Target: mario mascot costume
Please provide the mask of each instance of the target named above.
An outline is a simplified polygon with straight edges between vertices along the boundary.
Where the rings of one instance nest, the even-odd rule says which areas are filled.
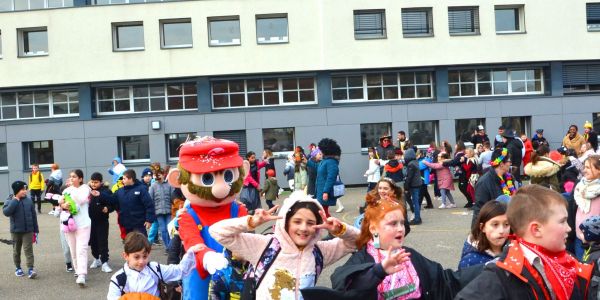
[[[198,300],[207,300],[210,275],[228,265],[227,259],[223,255],[223,247],[210,236],[208,229],[211,225],[221,220],[248,215],[244,205],[239,205],[235,200],[242,187],[245,173],[243,160],[238,153],[240,147],[234,142],[205,136],[184,143],[180,146],[178,167],[169,171],[168,182],[174,187],[179,187],[190,204],[186,207],[186,212],[182,213],[178,221],[179,227],[179,234],[186,251],[191,247],[198,244],[205,246],[200,252],[196,253],[196,271],[183,280],[183,299]]]

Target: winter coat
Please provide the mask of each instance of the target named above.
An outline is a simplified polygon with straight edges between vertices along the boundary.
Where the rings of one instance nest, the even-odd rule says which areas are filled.
[[[377,183],[380,179],[381,174],[380,173],[380,164],[379,166],[376,162],[375,163],[376,159],[369,159],[369,165],[368,170],[364,173],[367,177],[367,182],[372,183]]]
[[[326,300],[357,299],[367,300],[377,299],[377,287],[387,275],[380,262],[376,264],[374,259],[366,250],[366,246],[352,255],[344,265],[337,268],[331,276],[332,289],[318,287],[304,290],[305,300],[328,299]],[[481,272],[482,266],[471,267],[457,272],[444,268],[438,263],[428,259],[412,248],[403,247],[410,255],[410,260],[414,267],[419,279],[421,294],[421,299],[442,300],[451,299],[465,286]],[[313,297],[306,297],[311,289]]]
[[[37,173],[36,174],[30,173],[29,176],[29,182],[28,186],[29,190],[44,190],[45,188],[45,180],[43,175],[41,171],[37,171]]]
[[[577,239],[578,238],[583,241],[584,237],[579,225],[588,218],[592,216],[600,215],[600,179],[589,181],[583,177],[582,179],[576,186],[573,193],[574,199],[577,205],[576,220],[575,226]]]
[[[588,133],[583,135],[586,142],[591,144],[593,150],[596,151],[598,150],[598,133],[592,130]]]
[[[393,153],[394,153],[395,149],[393,144],[391,144],[384,148],[381,144],[378,144],[376,147],[376,158],[381,159],[387,159],[387,152],[390,151]],[[401,150],[404,151],[404,149]]]
[[[126,169],[127,168],[123,165],[120,157],[117,157],[113,158],[113,161],[117,161],[118,164],[108,169],[108,173],[113,176],[112,177],[112,184],[115,184],[122,175],[122,174]]]
[[[337,202],[337,198],[333,196],[333,186],[335,183],[339,174],[339,163],[338,159],[331,157],[325,157],[318,165],[316,181],[316,186],[315,197],[321,205],[328,206],[335,206]],[[323,200],[323,193],[328,193],[328,200]],[[316,165],[315,161],[309,161],[309,164]]]
[[[266,171],[271,170],[273,170],[274,174],[274,177],[276,177],[275,160],[275,159],[271,157],[271,158],[266,159],[265,164],[266,162],[265,169],[265,179],[267,179],[268,178],[266,172]]]
[[[155,211],[155,215],[164,214],[170,214],[173,201],[174,189],[168,182],[164,181],[162,183],[155,181],[150,187],[149,194],[154,203]]]
[[[471,137],[471,143],[475,146],[478,144],[483,144],[483,142],[488,141],[489,143],[489,138],[487,134],[484,134],[483,136],[479,134],[476,134]]]
[[[523,153],[522,151],[523,147],[523,143],[515,138],[511,138],[507,140],[507,142],[504,147],[507,148],[513,166],[520,166],[522,162]]]
[[[430,157],[427,157],[419,159],[419,167],[421,174],[422,180],[423,178],[423,184],[425,185],[429,185],[430,183],[430,179],[431,169],[424,163],[425,161],[430,162],[432,162],[432,159]]]
[[[531,140],[533,149],[536,150],[537,150],[540,145],[544,145],[549,146],[549,144],[545,137],[539,137],[536,132],[532,138]]]
[[[449,168],[449,167],[445,166],[441,163],[431,163],[426,161],[422,161],[425,165],[435,170],[438,186],[440,189],[455,190],[454,186],[453,177]]]
[[[251,185],[255,188],[258,189],[260,186],[260,169],[266,166],[268,164],[264,161],[255,161],[256,167],[256,171],[254,175],[250,169],[248,173],[244,179],[243,184],[244,186],[248,186]],[[252,170],[252,165],[251,168]]]
[[[101,222],[108,222],[110,212],[114,211],[114,209],[111,204],[110,205],[113,196],[112,192],[105,186],[101,186],[97,191],[100,193],[97,197],[90,194],[89,211],[89,216],[92,223]],[[108,213],[104,213],[102,210],[106,207],[108,209]]]
[[[155,220],[155,209],[154,204],[144,184],[137,180],[136,179],[133,185],[124,186],[116,191],[111,204],[114,205],[119,212],[120,221],[122,226],[127,229],[131,229],[142,226],[146,222],[153,223]]]
[[[405,191],[411,189],[409,188],[413,188],[422,187],[423,181],[420,175],[419,167],[419,163],[416,159],[416,155],[414,149],[409,149],[405,151],[404,157],[406,168],[406,176],[404,186]]]
[[[292,162],[288,160],[285,165],[283,174],[285,175],[288,181],[294,179],[295,172],[294,171],[294,166],[295,168],[294,162]]]
[[[523,142],[525,151],[525,155],[523,157],[523,165],[527,165],[531,160],[531,157],[533,150],[532,142],[528,139],[527,140]]]
[[[277,180],[275,177],[271,177],[266,180],[263,189],[262,193],[263,192],[266,200],[276,200],[278,195],[279,188]]]
[[[560,169],[560,166],[549,158],[541,157],[539,161],[535,164],[531,163],[525,165],[524,169],[525,173],[529,175],[531,179],[531,183],[534,184],[549,185],[554,191],[559,191],[559,183],[558,179],[557,174]]]
[[[300,166],[298,171],[295,171],[294,176],[294,190],[301,190],[303,191],[306,187],[308,182],[306,166],[303,162],[301,166]]]
[[[10,218],[10,233],[28,233],[30,232],[39,233],[39,230],[35,206],[31,198],[28,195],[20,200],[16,200],[11,194],[8,199],[4,201],[3,210],[3,214]]]
[[[83,228],[91,226],[91,220],[89,216],[89,205],[91,188],[86,184],[82,184],[78,187],[70,186],[63,191],[63,195],[69,194],[76,204],[77,214],[73,216],[73,218],[78,228]],[[59,200],[59,204],[61,204],[65,201],[63,199]]]
[[[307,175],[308,179],[307,186],[307,194],[315,196],[316,190],[316,183],[317,171],[319,163],[314,162],[312,159],[307,160],[314,163],[308,163],[307,161]]]
[[[321,206],[313,199],[307,197],[302,199],[287,198],[279,211],[280,218],[276,221],[273,236],[247,233],[249,216],[245,217],[222,220],[210,226],[209,232],[215,240],[244,260],[248,261],[253,265],[257,264],[263,251],[274,236],[280,243],[281,249],[273,263],[267,271],[256,291],[256,299],[273,299],[272,292],[280,292],[281,299],[299,299],[300,289],[314,286],[315,280],[315,259],[313,253],[313,247],[317,246],[323,255],[323,268],[327,267],[355,250],[355,241],[359,233],[358,229],[346,224],[346,231],[341,237],[326,241],[320,241],[321,233],[319,228],[306,246],[301,251],[295,244],[285,229],[285,216],[292,205],[299,201],[315,202],[321,209]],[[281,279],[295,283],[294,290],[281,288]]]
[[[465,181],[469,180],[467,179],[464,171],[461,166],[462,164],[461,159],[465,156],[464,152],[460,151],[461,152],[456,152],[454,156],[451,160],[447,160],[443,162],[444,166],[451,166],[455,167],[455,173],[458,177],[459,181]]]
[[[384,169],[384,176],[393,180],[397,183],[404,181],[403,166],[398,160],[394,159],[390,160],[385,164]]]
[[[576,133],[575,137],[572,139],[570,139],[568,134],[563,138],[562,145],[569,149],[574,149],[574,150],[579,156],[581,153],[581,147],[585,142],[585,140],[583,136],[578,133]]]
[[[471,236],[469,236],[464,243],[458,268],[460,270],[470,266],[478,265],[486,263],[494,259],[496,257],[490,251],[486,251],[482,252],[477,249],[477,244],[478,243],[471,241]]]
[[[499,196],[503,194],[501,187],[500,179],[496,172],[494,168],[489,168],[489,170],[482,175],[479,179],[475,187],[475,203],[473,207],[473,216],[472,223],[474,223],[478,215],[481,208],[488,202],[495,199]]]

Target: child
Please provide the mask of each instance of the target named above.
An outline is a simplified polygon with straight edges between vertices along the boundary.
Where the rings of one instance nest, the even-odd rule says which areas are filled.
[[[16,268],[15,275],[21,277],[25,275],[21,267],[21,248],[24,248],[28,270],[28,278],[33,279],[38,275],[34,269],[34,265],[33,242],[35,237],[39,232],[37,217],[32,199],[27,196],[27,184],[22,181],[16,181],[11,185],[14,195],[11,199],[7,199],[4,203],[3,210],[4,215],[10,218],[10,230],[13,243],[13,260]]]
[[[395,152],[389,151],[385,154],[388,160],[384,167],[384,176],[391,179],[398,184],[404,181],[403,168],[403,164],[399,160],[402,156],[403,151],[398,148],[393,151]]]
[[[144,293],[159,297],[159,283],[181,280],[195,269],[195,253],[201,250],[201,244],[190,247],[178,265],[162,265],[155,262],[149,262],[149,256],[151,251],[151,247],[145,235],[139,232],[129,232],[124,243],[124,251],[122,255],[126,262],[123,268],[115,273],[112,277],[107,296],[108,300],[118,299],[125,294],[137,294],[141,297]]]
[[[577,258],[581,259],[583,254],[583,249],[581,241],[583,241],[584,237],[582,232],[579,228],[580,224],[586,219],[592,216],[600,215],[600,155],[591,155],[585,162],[584,176],[576,186],[573,195],[578,208],[576,214],[576,235],[577,237],[575,250]]]
[[[294,155],[294,191],[306,191],[307,183],[307,180],[306,158],[301,155],[303,154],[297,151]]]
[[[113,209],[110,204],[112,194],[103,183],[103,178],[101,174],[96,172],[91,175],[89,185],[91,189],[90,195],[89,212],[91,222],[90,243],[92,255],[95,259],[90,266],[90,269],[101,267],[101,270],[106,273],[113,272],[108,263],[109,255],[108,243],[109,223],[109,213],[113,211]]]
[[[501,254],[510,230],[506,214],[507,206],[505,203],[495,200],[487,203],[482,207],[475,224],[472,228],[470,234],[464,244],[459,265],[459,270],[469,266],[485,263],[493,259]]]
[[[57,216],[60,210],[56,207],[58,207],[58,203],[57,199],[53,199],[53,196],[61,194],[60,192],[60,188],[63,182],[62,177],[62,172],[60,169],[58,164],[54,163],[50,166],[52,171],[49,177],[46,181],[46,189],[44,198],[52,204],[53,208],[48,214],[51,215]]]
[[[259,209],[251,216],[223,220],[209,227],[209,232],[214,239],[241,258],[260,268],[266,262],[272,260],[270,267],[262,269],[262,279],[257,277],[256,299],[300,299],[300,289],[314,286],[322,268],[334,263],[346,255],[355,250],[355,241],[358,236],[358,230],[332,217],[326,218],[322,207],[316,200],[309,197],[300,192],[294,192],[285,200],[277,216],[270,215],[279,207],[276,206],[267,211]],[[245,233],[271,220],[276,220],[273,236]],[[326,241],[320,241],[321,235],[321,229],[325,229],[338,238]],[[260,255],[265,251],[265,256]],[[279,247],[274,249],[274,245]]]
[[[265,183],[262,193],[265,198],[267,204],[270,210],[274,205],[273,202],[274,201],[278,198],[279,185],[278,187],[277,179],[275,177],[275,172],[271,169],[270,169],[266,171],[267,177],[268,178]]]
[[[367,177],[368,186],[367,188],[367,192],[369,192],[375,187],[377,183],[380,179],[380,169],[379,162],[380,161],[375,158],[376,155],[375,150],[373,147],[369,147],[368,150],[369,162],[369,166],[367,170],[365,172],[364,177]]]
[[[593,269],[593,265],[579,263],[576,259],[566,252],[565,244],[567,235],[571,229],[567,223],[567,215],[566,202],[560,194],[547,188],[537,185],[528,185],[519,189],[512,198],[507,211],[508,222],[516,236],[505,252],[495,264],[488,264],[482,273],[462,290],[458,294],[455,299],[585,299]]]
[[[265,169],[266,171],[271,170],[273,170],[273,172],[277,172],[275,170],[275,162],[272,151],[269,149],[264,149],[263,151],[262,160],[266,162]],[[266,179],[268,179],[268,177],[266,173],[265,174]],[[275,176],[276,175],[272,176],[275,177]]]
[[[41,204],[42,200],[41,196],[42,192],[45,188],[45,182],[43,174],[40,172],[38,164],[31,164],[31,172],[29,176],[29,185],[31,198],[34,203],[37,203],[37,211],[39,215],[41,212]]]
[[[452,175],[449,167],[443,165],[442,161],[446,160],[450,158],[449,154],[445,152],[441,152],[438,155],[438,163],[431,163],[427,161],[422,161],[425,165],[435,170],[438,186],[440,190],[441,194],[441,200],[442,204],[438,207],[441,209],[448,208],[455,208],[456,206],[452,195],[450,191],[454,189],[454,184]]]

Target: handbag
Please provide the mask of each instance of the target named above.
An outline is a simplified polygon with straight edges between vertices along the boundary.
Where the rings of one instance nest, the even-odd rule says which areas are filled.
[[[345,192],[345,186],[343,182],[341,180],[339,174],[336,179],[336,181],[333,186],[333,196],[337,198],[344,196]]]

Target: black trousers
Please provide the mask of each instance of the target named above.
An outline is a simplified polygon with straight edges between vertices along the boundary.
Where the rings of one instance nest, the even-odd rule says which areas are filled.
[[[38,213],[42,211],[41,210],[42,198],[41,199],[42,190],[40,189],[31,189],[30,192],[31,198],[34,203],[37,203],[37,207]]]
[[[109,258],[108,239],[109,229],[109,225],[108,220],[104,221],[104,220],[99,221],[96,220],[92,221],[89,244],[92,252],[92,256],[96,259],[100,259],[102,263],[107,262]]]
[[[467,201],[467,203],[473,203],[473,200],[470,195],[467,191],[467,187],[469,183],[468,180],[468,179],[460,177],[458,181],[459,190],[461,191],[461,192],[465,197]]]
[[[428,186],[424,184],[421,187],[420,195],[420,199],[419,203],[422,203],[423,198],[425,198],[427,202],[427,206],[429,207],[433,207],[433,204],[429,193],[428,192]]]

